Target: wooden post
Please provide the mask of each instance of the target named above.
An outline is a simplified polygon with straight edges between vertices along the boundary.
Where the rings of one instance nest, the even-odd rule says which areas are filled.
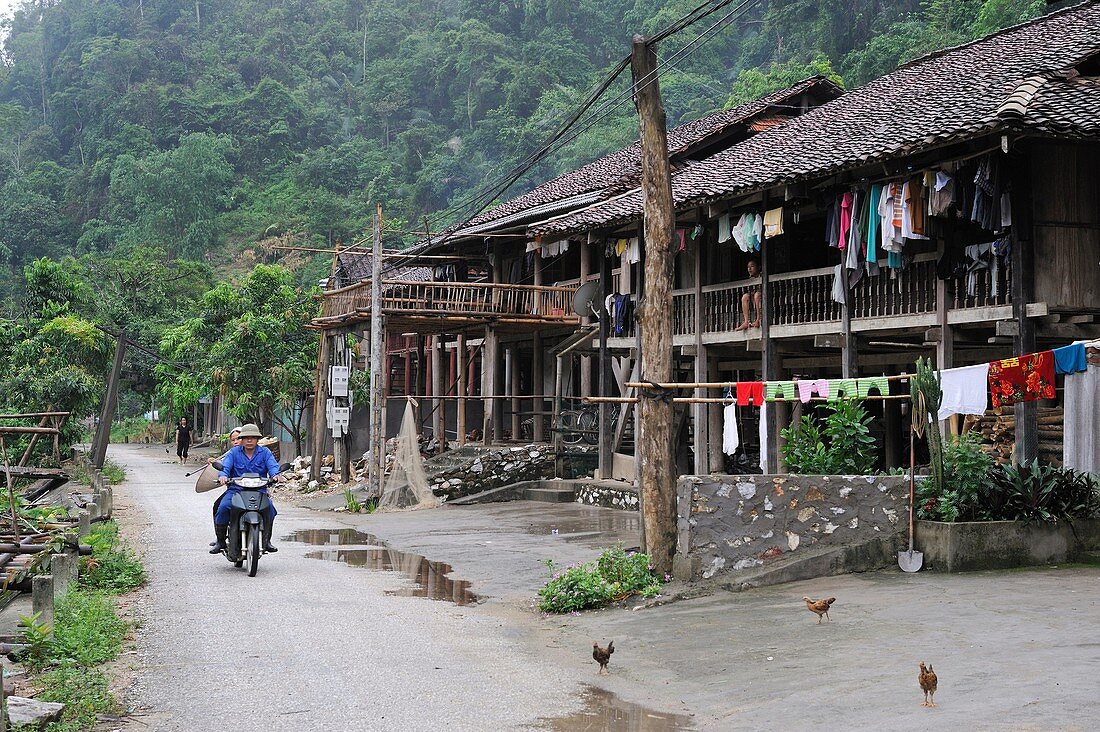
[[[443,397],[445,388],[445,372],[443,366],[443,335],[438,335],[433,338],[431,353],[432,382],[431,386],[432,402],[432,424],[433,434],[437,442],[437,454],[441,454],[446,448],[445,420],[444,403]]]
[[[457,368],[457,395],[461,398],[457,400],[456,428],[458,445],[462,446],[466,444],[467,400],[468,393],[467,380],[467,368],[468,354],[465,335],[460,333],[457,337],[456,352],[458,361]]]
[[[583,354],[580,358],[580,397],[587,397],[592,396],[592,379],[591,360],[589,356]],[[580,250],[579,278],[581,287],[588,282],[591,271],[591,256],[592,244],[589,240],[581,243]],[[611,294],[607,290],[610,282],[603,281],[601,276],[601,286],[604,296]],[[581,320],[582,325],[589,325],[591,321],[591,315],[582,315]]]
[[[370,421],[369,444],[367,465],[368,471],[368,495],[381,496],[384,472],[386,405],[383,368],[385,354],[381,283],[382,257],[382,206],[378,203],[374,218],[371,294],[369,404]]]
[[[511,424],[510,429],[513,441],[520,441],[521,404],[520,393],[520,382],[521,374],[519,362],[519,348],[514,346],[506,350],[505,362],[506,376],[506,390],[510,398]]]
[[[546,440],[543,415],[545,410],[544,397],[544,357],[542,337],[539,332],[535,332],[532,341],[533,348],[532,357],[532,394],[534,423],[533,436],[535,442],[541,443]]]
[[[841,311],[842,316],[841,325],[841,369],[843,378],[856,378],[858,374],[858,339],[851,326],[852,301],[854,297],[854,293],[848,285],[847,271],[842,263],[841,274],[844,291],[844,300]]]
[[[119,383],[127,343],[125,331],[119,330],[115,355],[100,414],[100,420],[95,433],[91,458],[92,466],[102,469],[110,437],[110,429],[116,407]]]
[[[600,397],[610,397],[612,373],[611,358],[608,343],[610,318],[601,302],[600,307],[599,330],[598,393]],[[598,470],[598,478],[607,480],[612,476],[612,433],[609,420],[613,405],[602,402],[598,406],[599,415]],[[610,287],[610,267],[606,252],[600,252],[600,280],[604,289]],[[559,375],[556,393],[561,394],[561,379]]]
[[[761,307],[760,311],[761,325],[762,379],[766,381],[779,379],[780,363],[777,345],[770,336],[770,323],[772,312],[770,276],[772,267],[771,246],[770,242],[764,242],[761,247]],[[778,429],[774,402],[760,406],[760,419],[766,420],[768,444],[759,446],[761,450],[766,452],[767,458],[764,462],[765,473],[772,474],[778,471],[778,456],[775,448]],[[767,208],[768,197],[766,192],[763,198],[762,208]]]
[[[709,381],[707,370],[708,365],[707,350],[702,341],[703,294],[701,289],[702,273],[701,253],[698,247],[691,253],[694,260],[693,274],[694,286],[693,300],[694,342],[695,351],[694,358],[694,377],[697,383],[704,383]],[[698,475],[708,474],[710,469],[708,405],[702,402],[692,405],[694,473]],[[707,398],[707,389],[697,388],[694,395],[698,398]]]
[[[1036,344],[1035,322],[1026,316],[1026,306],[1034,298],[1034,239],[1032,227],[1031,180],[1026,150],[1006,162],[1011,170],[1011,184],[1010,189],[1013,224],[1011,228],[1011,292],[1013,316],[1018,326],[1014,341],[1015,353],[1021,355],[1034,353]],[[1014,405],[1016,446],[1014,460],[1017,465],[1023,465],[1038,459],[1038,411],[1036,401],[1018,402]]]
[[[486,446],[491,445],[494,439],[499,439],[499,431],[501,423],[500,415],[497,408],[498,399],[496,394],[498,382],[499,362],[499,340],[495,330],[492,326],[486,326],[482,351],[482,392],[484,408],[483,417],[483,441]]]
[[[312,480],[319,480],[327,428],[326,408],[329,391],[329,372],[331,364],[331,348],[330,337],[327,331],[321,331],[319,342],[319,349],[317,371],[317,376],[315,380],[315,395],[313,407],[311,438],[311,455],[310,476]]]
[[[644,300],[638,308],[642,342],[641,354],[643,380],[667,382],[672,380],[671,295],[673,264],[674,214],[666,132],[666,120],[656,72],[656,53],[639,34],[633,37],[632,64],[642,150],[642,181],[645,235]],[[670,573],[676,546],[676,501],[672,423],[673,411],[671,401],[643,397],[640,404],[642,432],[636,451],[637,459],[641,461],[640,492],[642,499],[643,543],[657,574]]]

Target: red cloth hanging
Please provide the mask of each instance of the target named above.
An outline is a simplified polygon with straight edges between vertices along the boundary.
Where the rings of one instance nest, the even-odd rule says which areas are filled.
[[[1019,402],[1050,398],[1055,398],[1055,381],[1053,351],[1048,350],[1024,356],[990,362],[988,378],[993,408],[1009,406]]]
[[[736,387],[736,402],[738,406],[748,406],[750,402],[756,406],[762,406],[764,403],[764,382],[737,382]]]

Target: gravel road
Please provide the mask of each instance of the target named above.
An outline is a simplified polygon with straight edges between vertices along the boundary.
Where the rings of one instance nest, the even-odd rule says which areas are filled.
[[[540,661],[503,622],[473,606],[384,594],[404,586],[399,573],[362,571],[343,563],[305,558],[315,547],[278,540],[279,553],[262,558],[257,578],[250,578],[220,556],[210,556],[212,494],[195,494],[192,479],[157,446],[112,445],[111,458],[127,468],[127,482],[118,490],[135,503],[148,526],[140,533],[150,582],[135,604],[138,623],[136,679],[126,699],[141,715],[128,729],[198,731],[229,726],[242,732],[289,730],[480,730],[525,727],[541,717],[556,716],[581,708],[581,687],[568,671]],[[318,513],[281,505],[275,536],[328,525]]]

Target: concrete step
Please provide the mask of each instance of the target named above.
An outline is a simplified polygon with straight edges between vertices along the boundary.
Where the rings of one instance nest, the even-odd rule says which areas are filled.
[[[864,543],[835,547],[812,548],[772,560],[763,566],[749,569],[722,573],[713,579],[721,589],[736,591],[847,573],[871,571],[897,567],[897,550],[892,541],[875,539]]]
[[[542,487],[531,487],[524,490],[524,499],[531,501],[537,501],[553,503],[563,503],[574,502],[576,499],[576,488]]]

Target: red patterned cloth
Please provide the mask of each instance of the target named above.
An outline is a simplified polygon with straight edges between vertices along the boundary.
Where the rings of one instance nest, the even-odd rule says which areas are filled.
[[[764,403],[764,382],[737,382],[736,387],[736,402],[738,406],[745,406],[751,403],[757,406],[762,406]]]
[[[990,362],[988,378],[993,407],[1009,406],[1019,402],[1051,398],[1055,398],[1055,384],[1054,359],[1052,351],[1048,350],[1020,357]]]

